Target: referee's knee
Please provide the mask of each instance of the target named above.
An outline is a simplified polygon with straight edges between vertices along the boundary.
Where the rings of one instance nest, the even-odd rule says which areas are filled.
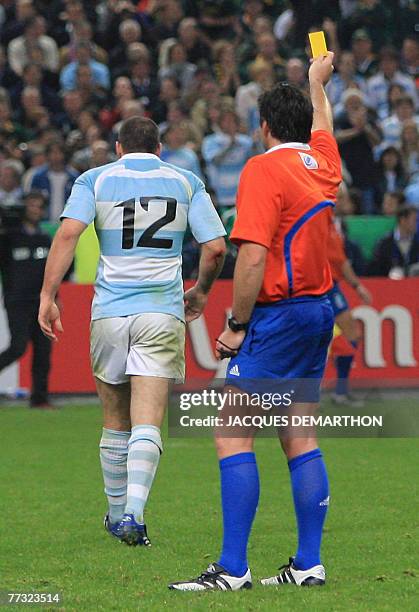
[[[253,452],[253,439],[249,438],[228,438],[220,436],[215,436],[215,443],[217,454],[219,459],[245,452]]]

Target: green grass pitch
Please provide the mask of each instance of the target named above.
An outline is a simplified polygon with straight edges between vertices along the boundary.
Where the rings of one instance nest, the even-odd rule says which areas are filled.
[[[418,610],[419,593],[418,548],[418,439],[324,439],[321,443],[327,462],[331,486],[331,500],[323,547],[323,558],[328,575],[327,585],[322,589],[262,588],[255,580],[273,573],[295,551],[295,526],[286,464],[274,439],[260,439],[257,444],[262,490],[260,504],[251,539],[249,558],[254,579],[254,588],[250,591],[231,593],[175,593],[166,589],[168,581],[193,577],[218,556],[221,532],[217,462],[210,439],[166,439],[165,450],[148,506],[147,521],[152,544],[150,549],[131,549],[111,539],[103,530],[102,520],[106,507],[98,458],[101,415],[98,406],[69,405],[56,412],[34,412],[21,407],[1,409],[0,511],[1,517],[0,554],[0,590],[52,592],[61,591],[63,598],[61,608],[67,610],[237,610],[288,610],[306,612],[344,610]]]

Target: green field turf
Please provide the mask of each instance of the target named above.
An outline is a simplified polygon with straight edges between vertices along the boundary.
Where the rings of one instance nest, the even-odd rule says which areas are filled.
[[[217,558],[221,533],[217,464],[210,439],[168,439],[148,508],[147,518],[152,549],[131,549],[111,539],[103,530],[102,521],[105,508],[97,446],[100,435],[100,411],[98,407],[73,405],[54,412],[34,412],[21,407],[0,409],[1,444],[0,477],[0,590],[62,592],[64,610],[231,610],[289,610],[302,612],[345,610],[419,610],[418,525],[418,439],[323,439],[321,445],[327,461],[332,495],[323,548],[323,558],[328,574],[328,584],[322,589],[263,588],[256,583],[252,591],[229,593],[176,593],[168,591],[166,585],[170,580],[191,578]],[[262,439],[257,445],[262,487],[261,501],[251,540],[249,558],[254,579],[271,575],[295,550],[295,527],[286,466],[274,439]]]

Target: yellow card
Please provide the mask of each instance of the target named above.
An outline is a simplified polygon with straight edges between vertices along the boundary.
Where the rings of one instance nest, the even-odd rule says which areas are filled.
[[[313,58],[315,59],[320,56],[327,55],[327,49],[325,37],[323,30],[318,32],[313,32],[309,33],[309,37],[312,53]]]

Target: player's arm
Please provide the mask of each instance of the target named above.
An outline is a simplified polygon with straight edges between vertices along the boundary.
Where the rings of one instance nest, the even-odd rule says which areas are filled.
[[[198,277],[197,281],[194,287],[185,292],[184,300],[185,306],[185,317],[187,322],[194,320],[200,316],[207,302],[208,295],[214,282],[218,277],[223,267],[226,251],[226,247],[224,238],[220,237],[203,244],[201,248]]]
[[[41,300],[38,321],[44,334],[52,340],[57,340],[54,330],[63,331],[59,311],[55,300],[60,285],[73,260],[78,239],[82,233],[95,217],[95,203],[93,186],[91,176],[92,171],[88,171],[76,179],[62,215],[63,221],[54,238],[46,265],[43,286],[41,290]]]
[[[86,224],[74,219],[66,218],[63,221],[54,238],[48,257],[46,265],[43,284],[40,297],[40,305],[38,321],[42,331],[46,336],[52,340],[58,340],[55,331],[63,332],[59,309],[56,304],[56,298],[60,285],[74,258],[75,250],[80,236],[87,226]]]
[[[324,87],[328,82],[333,71],[333,61],[334,53],[329,51],[326,56],[320,56],[312,61],[309,72],[310,95],[313,107],[313,120],[312,131],[319,130],[324,130],[333,133],[333,114],[331,106],[326,94]]]
[[[225,238],[226,232],[202,181],[192,175],[191,180],[193,188],[193,194],[188,213],[188,221],[194,237],[201,246],[201,251],[197,283],[192,288],[185,292],[184,298],[185,308],[185,316],[187,323],[200,316],[206,304],[210,290],[214,282],[221,272],[224,262],[226,251]]]
[[[351,287],[355,289],[358,295],[364,303],[368,305],[372,303],[372,297],[369,291],[361,282],[359,278],[354,271],[349,259],[346,259],[342,266],[342,272],[345,279]]]

